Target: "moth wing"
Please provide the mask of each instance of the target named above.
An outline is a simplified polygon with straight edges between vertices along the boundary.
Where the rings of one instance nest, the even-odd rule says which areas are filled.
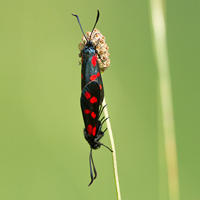
[[[85,125],[85,127],[89,135],[91,135],[91,133],[94,137],[96,133],[96,127],[99,115],[100,96],[100,89],[99,84],[95,81],[90,81],[83,89],[81,95],[81,105],[82,113]]]

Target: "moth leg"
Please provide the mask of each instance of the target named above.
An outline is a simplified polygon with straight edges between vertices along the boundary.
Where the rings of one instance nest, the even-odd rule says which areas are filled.
[[[101,124],[102,126],[103,124],[106,120],[110,118],[111,117],[106,117],[108,118],[104,119],[103,123],[102,121]]]
[[[99,117],[100,117],[104,109],[107,105],[107,104],[103,106],[103,108],[101,104],[101,109],[99,111]]]
[[[103,131],[101,134],[99,134],[95,140],[95,142],[96,142],[101,139],[104,135]]]
[[[96,141],[96,143],[105,147],[111,151],[112,152],[113,152],[110,148],[102,143]]]

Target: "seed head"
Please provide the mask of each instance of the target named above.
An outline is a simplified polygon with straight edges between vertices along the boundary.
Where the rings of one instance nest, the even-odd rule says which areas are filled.
[[[100,32],[98,29],[94,29],[93,34],[92,32],[91,40],[94,44],[96,47],[97,52],[99,56],[98,58],[98,62],[102,73],[109,67],[110,63],[109,55],[111,55],[108,52],[109,48],[105,42],[105,38]],[[82,40],[82,41],[78,46],[80,52],[79,56],[80,55],[82,50],[83,50],[86,45],[88,39],[89,41],[91,32],[87,32],[86,35],[87,41],[83,35]]]

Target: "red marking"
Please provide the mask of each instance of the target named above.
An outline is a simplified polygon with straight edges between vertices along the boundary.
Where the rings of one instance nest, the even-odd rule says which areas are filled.
[[[94,81],[97,77],[97,75],[92,75],[90,78],[91,81]]]
[[[100,89],[102,89],[102,85],[99,85]]]
[[[97,61],[97,54],[95,54],[96,59]]]
[[[92,119],[93,118],[97,117],[96,116],[96,115],[93,111],[91,114]]]
[[[90,103],[96,103],[97,102],[97,98],[96,97],[92,97],[90,100]]]
[[[92,135],[95,136],[96,134],[96,127],[94,127],[92,131]]]
[[[96,58],[97,57],[93,56],[91,62],[94,67],[96,66]]]
[[[97,77],[101,76],[100,75],[99,71],[98,73],[97,71]]]
[[[81,72],[81,77],[83,80],[83,74]]]
[[[92,125],[89,124],[87,128],[87,132],[89,133],[90,136],[93,132],[93,130]]]
[[[92,112],[88,109],[85,109],[84,112],[86,114],[88,114]]]
[[[90,93],[86,91],[85,93],[85,97],[88,99],[91,98],[91,94]]]

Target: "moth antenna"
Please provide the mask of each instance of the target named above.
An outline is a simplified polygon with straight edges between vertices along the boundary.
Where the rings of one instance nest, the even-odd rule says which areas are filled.
[[[97,173],[93,160],[92,153],[92,149],[91,147],[89,159],[90,167],[90,169],[91,181],[88,186],[89,187],[93,182],[95,178],[96,180],[97,174]],[[95,176],[93,177],[92,167],[93,165],[93,169]]]
[[[72,13],[72,15],[76,17],[82,32],[84,36],[88,43],[88,40],[85,35],[82,28],[78,15]]]
[[[95,50],[98,45],[100,41],[100,39],[99,38],[96,45],[95,46]]]
[[[95,180],[97,176],[97,173],[94,163],[92,155],[91,156],[92,162],[94,174],[95,175],[94,178]]]
[[[94,178],[93,177],[92,166],[91,161],[92,163],[92,149],[91,147],[89,159],[90,169],[91,182],[89,183],[88,188],[93,182]]]
[[[96,21],[93,28],[91,33],[90,35],[90,39],[91,41],[91,37],[97,23],[99,19],[100,14],[99,11],[100,10],[97,10],[97,14]]]

